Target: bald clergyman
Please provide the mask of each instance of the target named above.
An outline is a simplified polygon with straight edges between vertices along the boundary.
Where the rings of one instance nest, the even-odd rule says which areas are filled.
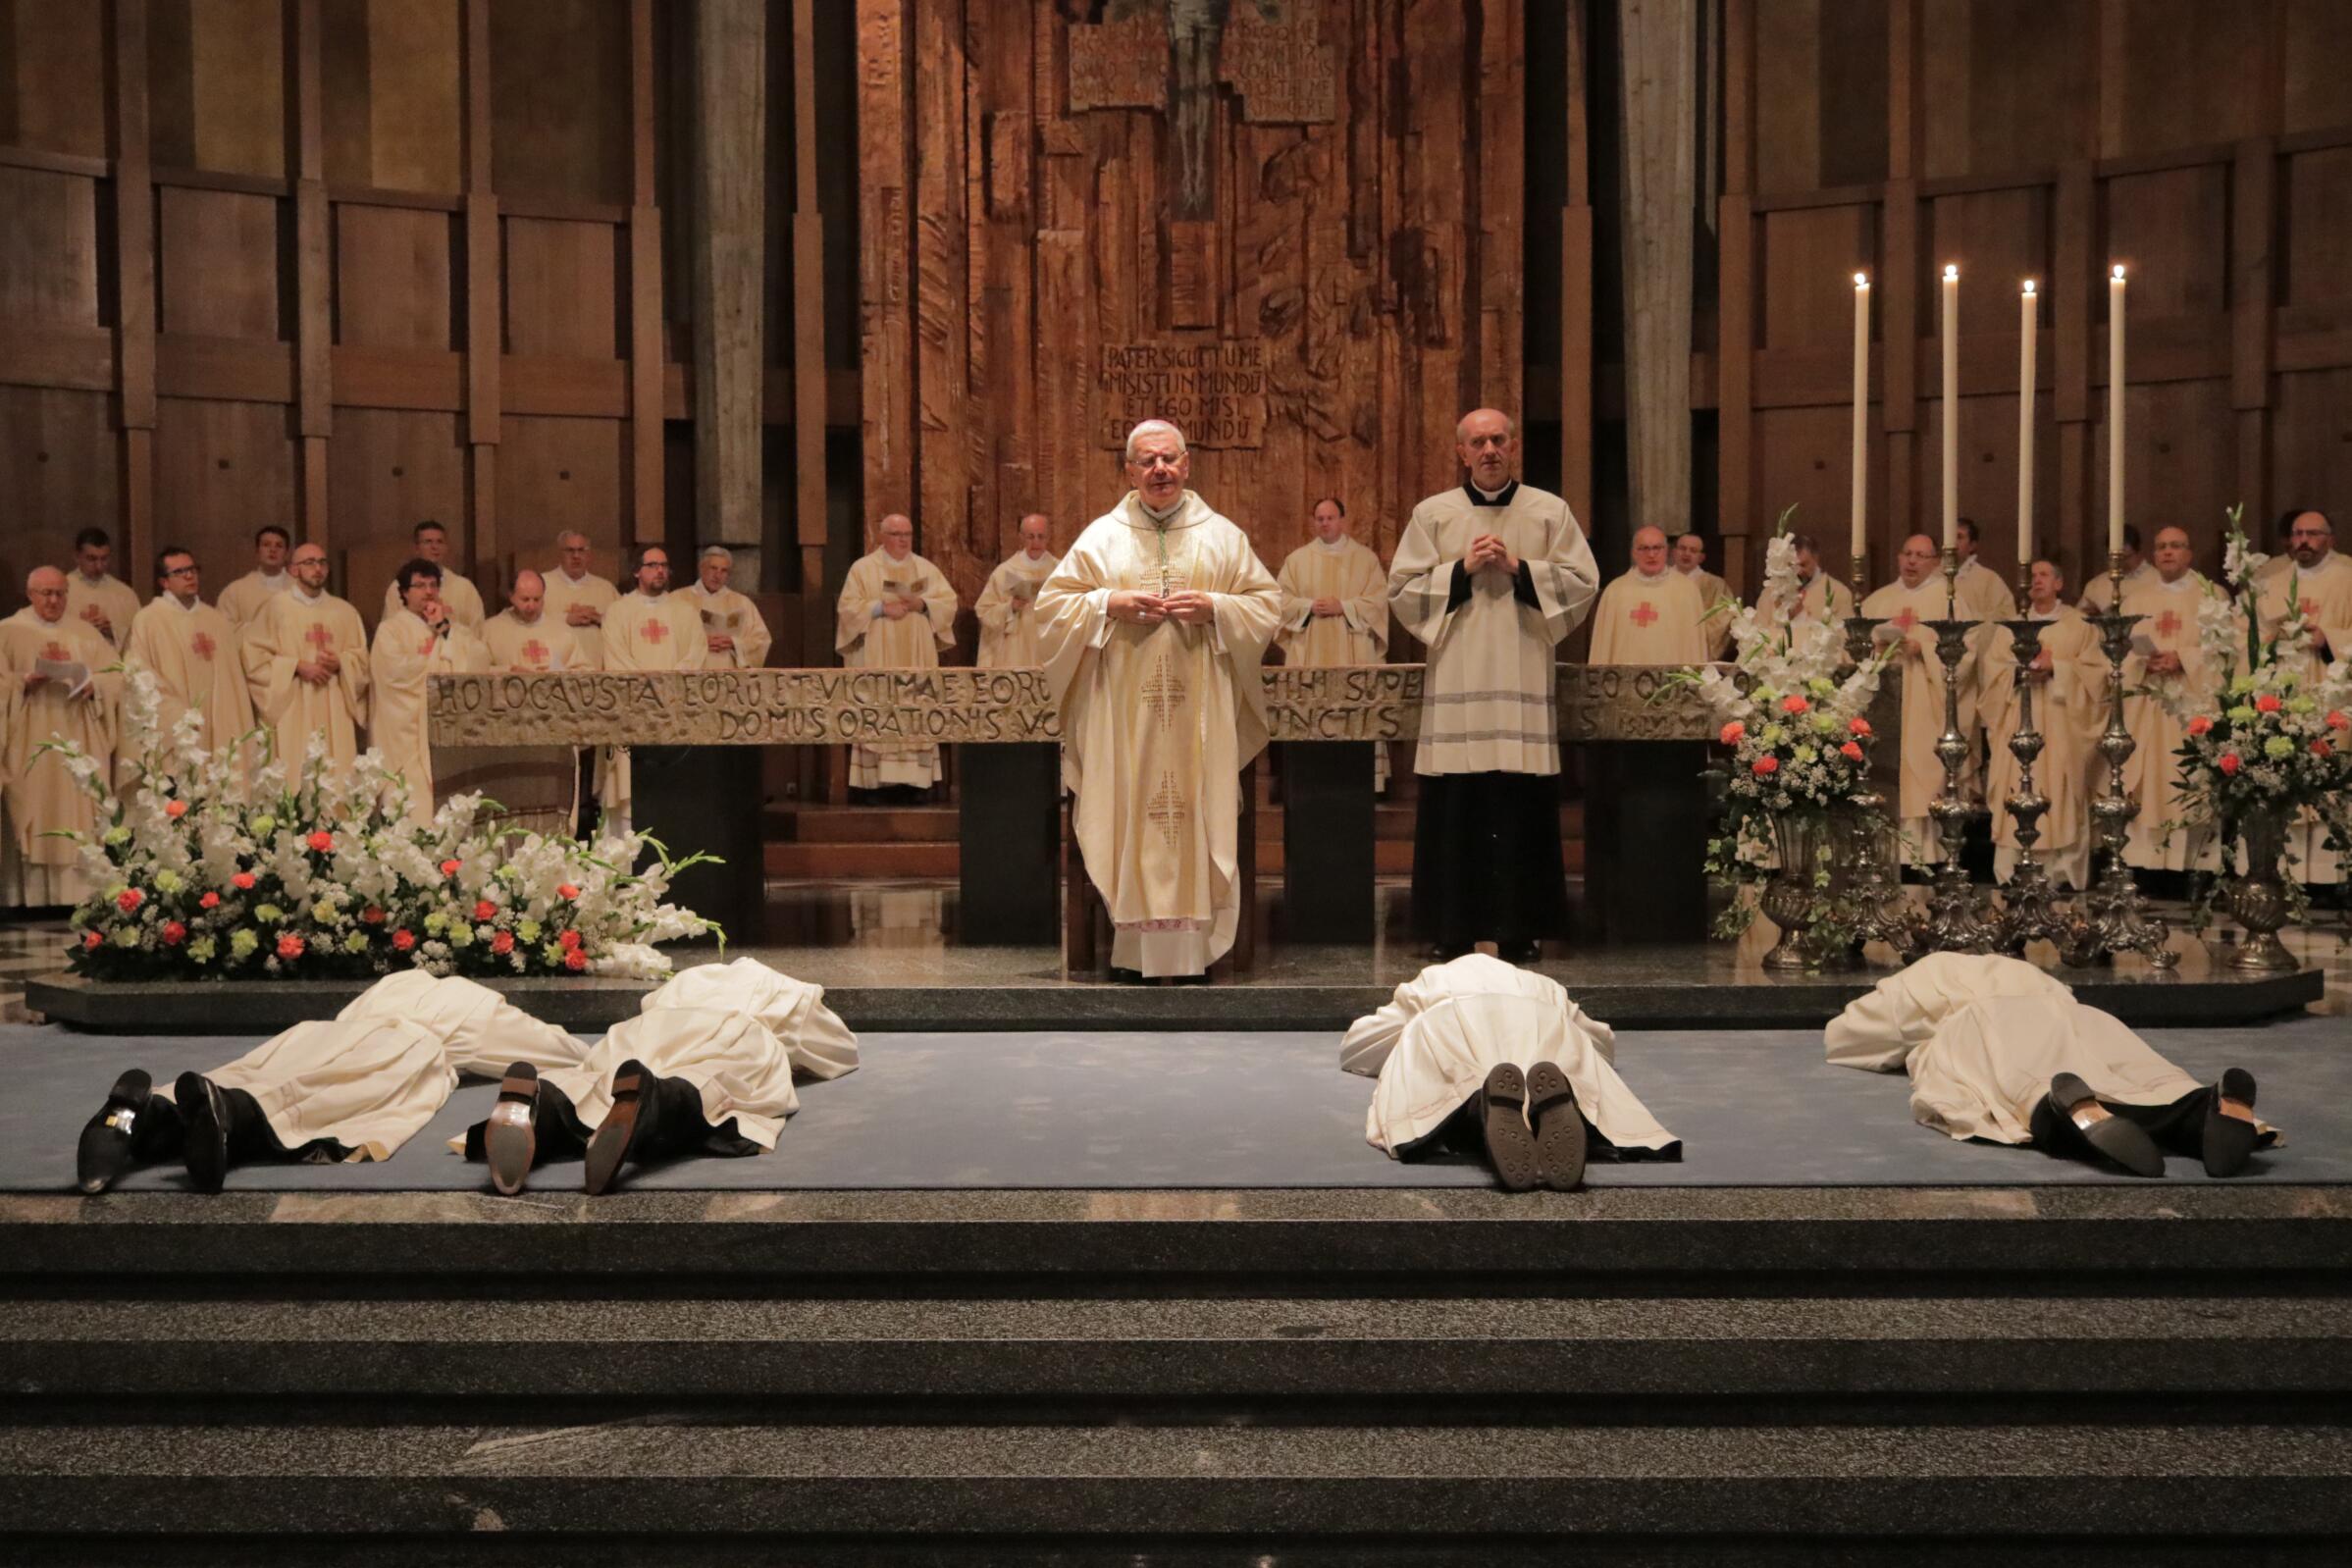
[[[1694,665],[1709,657],[1702,623],[1705,611],[1697,590],[1686,576],[1669,565],[1667,538],[1661,529],[1646,525],[1636,530],[1632,547],[1633,566],[1604,590],[1594,615],[1590,662],[1594,664]]]

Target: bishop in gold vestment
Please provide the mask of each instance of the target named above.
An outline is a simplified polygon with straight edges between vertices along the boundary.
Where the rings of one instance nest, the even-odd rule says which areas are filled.
[[[5,805],[5,842],[0,844],[0,905],[39,908],[78,903],[90,891],[78,867],[79,848],[68,839],[44,836],[54,832],[98,830],[96,804],[74,777],[61,755],[40,750],[53,742],[72,742],[103,770],[111,763],[119,678],[98,673],[116,658],[112,646],[90,624],[66,615],[66,574],[44,566],[30,573],[26,587],[29,603],[0,624],[0,799]],[[80,665],[87,674],[76,677],[43,672],[42,666]]]
[[[1066,781],[1075,795],[1074,823],[1087,873],[1108,906],[1116,932],[1112,965],[1147,977],[1202,974],[1234,941],[1243,897],[1237,862],[1238,772],[1267,742],[1259,666],[1278,627],[1281,594],[1240,529],[1185,487],[1190,463],[1180,432],[1162,421],[1148,421],[1129,435],[1127,471],[1137,488],[1083,532],[1038,595],[1041,657],[1062,713]]]
[[[2179,789],[2178,750],[2184,739],[2184,725],[2169,707],[2164,698],[2209,700],[2218,693],[2219,673],[2209,667],[2199,644],[2198,609],[2212,586],[2188,565],[2193,553],[2185,530],[2168,526],[2155,536],[2154,571],[2137,585],[2125,585],[2121,611],[2142,617],[2132,629],[2132,647],[2123,664],[2124,719],[2136,745],[2124,767],[2123,786],[2139,807],[2128,827],[2125,863],[2154,871],[2212,869],[2218,859],[2211,822],[2191,822]]]

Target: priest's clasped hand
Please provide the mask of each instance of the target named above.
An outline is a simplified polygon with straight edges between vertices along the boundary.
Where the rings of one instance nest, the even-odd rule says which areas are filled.
[[[1499,536],[1492,534],[1484,534],[1474,540],[1464,557],[1465,568],[1475,572],[1490,567],[1499,567],[1508,575],[1516,577],[1520,564],[1519,559]]]
[[[1141,590],[1118,590],[1109,595],[1105,610],[1112,619],[1134,624],[1154,625],[1170,619],[1188,625],[1206,624],[1215,616],[1214,596],[1208,592],[1185,590],[1160,597]]]

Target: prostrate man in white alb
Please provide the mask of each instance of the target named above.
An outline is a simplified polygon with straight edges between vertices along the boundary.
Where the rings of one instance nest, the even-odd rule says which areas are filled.
[[[1944,771],[1934,746],[1944,727],[1945,669],[1936,653],[1936,636],[1927,623],[1946,618],[1950,601],[1934,542],[1923,534],[1907,538],[1898,558],[1899,579],[1876,590],[1862,603],[1861,614],[1886,621],[1877,635],[1898,645],[1894,667],[1900,674],[1903,722],[1897,816],[1909,863],[1922,866],[1939,862],[1942,854],[1928,808],[1944,785]],[[1971,633],[1958,672],[1964,689],[1973,678],[1982,645]],[[1965,619],[1965,605],[1957,612]]]
[[[837,651],[847,667],[925,670],[937,666],[939,653],[953,645],[956,593],[936,566],[914,550],[914,525],[907,516],[893,513],[880,519],[877,549],[851,565],[837,603]],[[850,787],[861,792],[889,789],[906,799],[927,790],[942,777],[937,745],[927,743],[853,744],[850,753]]]
[[[1559,928],[1566,911],[1557,777],[1560,766],[1554,683],[1557,645],[1586,617],[1598,591],[1598,570],[1579,524],[1563,499],[1513,478],[1519,447],[1514,421],[1497,410],[1480,408],[1458,422],[1456,446],[1469,483],[1421,501],[1400,539],[1387,583],[1392,612],[1429,650],[1415,768],[1420,787],[1412,893],[1414,930],[1445,961],[1488,939],[1510,962],[1533,962],[1542,936]]]
[[[972,605],[980,628],[976,666],[984,668],[1019,668],[1038,665],[1035,595],[1061,561],[1051,550],[1051,521],[1041,512],[1024,515],[1019,524],[1020,549],[996,567]]]
[[[1666,538],[1661,529],[1646,525],[1637,529],[1632,543],[1632,567],[1604,589],[1593,618],[1594,627],[1589,661],[1596,665],[1694,665],[1707,660],[1706,636],[1702,626],[1705,608],[1690,579],[1669,564]]]
[[[219,610],[201,601],[199,564],[191,551],[168,545],[156,556],[157,595],[132,618],[126,662],[153,673],[158,687],[158,731],[171,729],[186,711],[195,710],[202,720],[199,745],[219,754],[254,728],[255,719],[241,659],[238,632]]]
[[[478,590],[448,559],[448,532],[437,521],[429,519],[417,523],[412,531],[415,558],[437,567],[441,573],[441,600],[453,621],[476,632],[486,619],[484,601]],[[396,578],[387,588],[379,624],[402,607],[403,595]]]
[[[1672,540],[1670,557],[1676,570],[1688,578],[1699,596],[1703,611],[1702,628],[1706,637],[1708,659],[1720,659],[1729,646],[1732,621],[1739,607],[1724,579],[1705,567],[1706,542],[1699,533],[1688,532]]]
[[[241,629],[256,620],[269,600],[290,588],[294,580],[287,569],[287,559],[292,547],[289,533],[278,524],[263,525],[254,536],[256,567],[220,593],[218,607],[232,624]]]
[[[54,833],[99,831],[96,804],[71,772],[62,754],[42,750],[53,743],[71,743],[105,769],[113,757],[119,677],[100,673],[115,661],[115,649],[92,625],[68,615],[66,573],[40,566],[26,578],[27,605],[0,623],[0,715],[4,715],[4,744],[0,744],[0,800],[5,806],[5,829],[0,834],[0,906],[45,908],[77,904],[90,893],[75,843]]]
[[[1278,638],[1286,664],[1305,668],[1383,664],[1389,633],[1385,571],[1375,552],[1350,536],[1345,506],[1337,497],[1327,497],[1314,505],[1311,523],[1313,537],[1285,557],[1277,579],[1282,593],[1282,624]],[[1390,768],[1386,744],[1373,745],[1375,792],[1385,788]]]
[[[583,670],[595,667],[583,659],[575,631],[547,611],[545,580],[539,572],[526,568],[518,572],[508,594],[507,607],[485,623],[482,635],[492,668],[519,673],[541,673]]]
[[[324,735],[329,767],[346,767],[359,755],[358,730],[367,722],[370,686],[368,651],[364,629],[354,606],[325,590],[330,567],[323,546],[307,542],[293,551],[290,570],[295,584],[286,593],[270,596],[258,616],[241,631],[241,653],[256,717],[274,731],[275,755],[283,761],[288,787],[299,785],[311,735]]]
[[[730,587],[733,556],[724,546],[705,547],[698,555],[698,579],[690,594],[703,622],[708,667],[742,669],[763,667],[772,638],[754,600]]]
[[[1062,713],[1066,782],[1074,794],[1073,824],[1088,876],[1108,907],[1115,930],[1112,967],[1145,978],[1200,975],[1233,944],[1244,896],[1237,865],[1238,774],[1267,740],[1259,667],[1279,626],[1281,594],[1240,529],[1187,488],[1190,460],[1183,434],[1168,421],[1146,420],[1130,430],[1124,448],[1130,490],[1113,509],[1088,525],[1037,596],[1041,658]]]
[[[2090,846],[2087,795],[2095,746],[2105,722],[2108,672],[2095,628],[2073,607],[2061,602],[2065,581],[2056,562],[2037,559],[2031,570],[2027,617],[2043,624],[2039,654],[2026,679],[2032,690],[2034,723],[2044,741],[2033,774],[2037,793],[2048,802],[2048,810],[2038,819],[2036,851],[2054,885],[2088,888]],[[2003,884],[2012,880],[2019,852],[2008,800],[2019,780],[2020,768],[2010,747],[2022,718],[2013,644],[2005,631],[1997,631],[1985,659],[1982,706],[1990,747],[1986,793],[1992,814],[1996,876]]]
[[[370,741],[406,784],[408,813],[413,821],[430,821],[436,809],[430,747],[429,715],[432,676],[482,670],[489,666],[488,652],[474,632],[457,623],[440,597],[442,575],[436,565],[419,557],[403,564],[395,578],[404,604],[380,623],[370,653],[373,690]]]
[[[558,565],[545,576],[547,611],[574,633],[587,668],[603,667],[601,624],[604,614],[621,595],[612,582],[591,573],[589,564],[591,546],[585,534],[569,529],[557,536]]]
[[[2274,640],[2291,610],[2299,612],[2311,638],[2311,656],[2305,674],[2306,684],[2314,684],[2332,661],[2352,657],[2352,560],[2334,551],[2332,524],[2326,512],[2305,508],[2289,519],[2287,570],[2273,573],[2260,584],[2257,601],[2263,637]],[[2289,831],[2288,849],[2297,859],[2291,874],[2308,885],[2333,885],[2343,880],[2343,856],[2326,846],[2329,831],[2316,814],[2306,810]]]
[[[139,607],[139,597],[128,584],[111,575],[112,544],[106,530],[92,527],[81,530],[75,539],[75,569],[68,574],[67,615],[91,626],[118,652],[128,646],[131,623]]]

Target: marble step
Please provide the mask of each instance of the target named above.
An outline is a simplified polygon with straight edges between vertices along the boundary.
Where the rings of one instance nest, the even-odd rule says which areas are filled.
[[[2263,1277],[2281,1274],[2340,1290],[2352,1277],[2352,1189],[2303,1186],[2195,1186],[2150,1183],[2133,1186],[1895,1188],[1597,1188],[1575,1194],[1508,1194],[1476,1188],[1122,1191],[623,1192],[599,1198],[536,1189],[521,1201],[469,1192],[0,1195],[0,1281],[99,1281],[87,1296],[179,1294],[178,1276],[225,1281],[636,1280],[759,1281],[759,1294],[808,1295],[823,1282],[868,1279],[957,1281],[1036,1295],[1072,1291],[1074,1280],[1140,1288],[1259,1280],[1365,1292],[1466,1294],[1482,1280],[1501,1289],[1566,1292],[1770,1288],[1774,1280],[1852,1296],[1891,1287],[1994,1294],[2007,1279],[2040,1291],[2070,1281],[2179,1293],[2260,1290]]]
[[[1106,1299],[535,1299],[139,1300],[62,1298],[0,1303],[0,1389],[65,1402],[212,1396],[369,1399],[938,1399],[1503,1400],[1527,1396],[1677,1398],[1998,1396],[2046,1402],[2051,1395],[2338,1395],[2352,1392],[2352,1303],[2341,1299],[2208,1295],[2183,1299],[1930,1298]]]
[[[808,1426],[678,1422],[651,1415],[597,1425],[20,1424],[0,1429],[0,1533],[139,1538],[153,1535],[524,1537],[762,1535],[945,1541],[967,1537],[1460,1540],[1464,1536],[1845,1538],[1855,1536],[2069,1539],[2091,1548],[2226,1530],[2235,1542],[2352,1534],[2352,1430],[2323,1424],[1868,1426],[1296,1427]]]

